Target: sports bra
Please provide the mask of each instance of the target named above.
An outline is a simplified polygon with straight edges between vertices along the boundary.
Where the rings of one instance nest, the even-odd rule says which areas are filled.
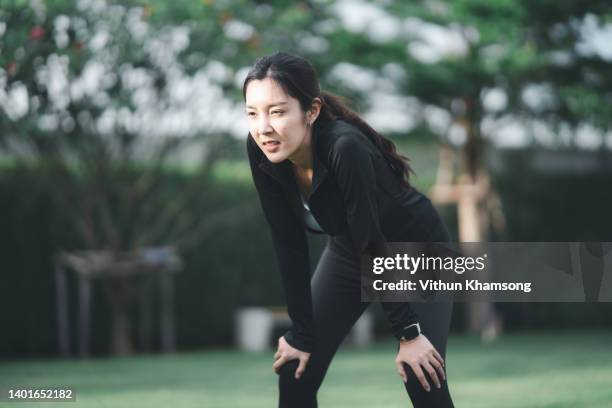
[[[300,192],[300,197],[302,201],[304,209],[304,221],[307,226],[312,229],[316,231],[323,232],[321,233],[325,232],[312,214],[306,200],[305,199],[301,193]]]

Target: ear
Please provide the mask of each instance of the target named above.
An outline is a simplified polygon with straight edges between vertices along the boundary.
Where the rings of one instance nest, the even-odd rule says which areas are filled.
[[[310,109],[307,113],[307,120],[312,124],[313,124],[321,112],[322,102],[320,98],[316,97],[317,98],[314,98]]]

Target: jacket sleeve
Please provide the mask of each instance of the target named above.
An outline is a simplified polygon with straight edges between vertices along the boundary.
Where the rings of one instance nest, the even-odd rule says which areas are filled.
[[[261,206],[265,217],[269,225],[285,292],[288,312],[292,322],[292,327],[284,336],[288,344],[295,348],[305,352],[312,352],[314,345],[314,327],[310,283],[310,270],[307,239],[304,229],[297,218],[291,211],[280,184],[271,177],[263,172],[258,166],[262,153],[249,135],[247,139],[247,149],[253,180],[259,195]]]
[[[347,221],[352,239],[360,253],[370,253],[387,254],[388,250],[385,244],[387,240],[382,231],[380,224],[377,200],[377,191],[376,174],[374,164],[375,157],[361,139],[355,135],[347,134],[339,137],[334,146],[331,159],[331,165],[344,199],[347,216]],[[384,311],[390,323],[394,336],[399,339],[401,329],[418,321],[417,316],[408,302],[381,302]]]

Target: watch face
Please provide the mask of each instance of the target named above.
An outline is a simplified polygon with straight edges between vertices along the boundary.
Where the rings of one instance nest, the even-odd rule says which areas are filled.
[[[415,338],[420,334],[417,325],[412,325],[406,327],[402,329],[401,335],[401,339],[404,340],[410,340]]]

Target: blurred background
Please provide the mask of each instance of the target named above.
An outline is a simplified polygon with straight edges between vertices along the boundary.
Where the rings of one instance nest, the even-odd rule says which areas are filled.
[[[280,50],[306,57],[316,67],[323,89],[347,97],[354,108],[410,158],[416,173],[411,182],[435,201],[456,241],[612,241],[612,9],[608,1],[550,0],[305,1],[173,0],[129,1],[0,0],[0,386],[75,386],[79,405],[274,406],[276,379],[270,368],[275,340],[287,327],[285,304],[271,240],[250,175],[244,145],[248,130],[240,88],[248,70],[257,57]],[[612,306],[607,303],[459,303],[455,305],[448,355],[449,382],[457,406],[611,406]],[[348,340],[329,372],[319,400],[327,406],[401,406],[407,400],[394,372],[395,346],[379,305],[373,305]],[[309,235],[312,266],[326,242],[324,236]]]

